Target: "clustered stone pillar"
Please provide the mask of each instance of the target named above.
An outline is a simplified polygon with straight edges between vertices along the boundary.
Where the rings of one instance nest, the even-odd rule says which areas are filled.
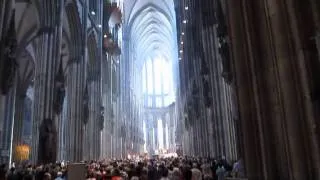
[[[112,150],[113,148],[112,137],[114,129],[113,128],[114,114],[113,110],[112,89],[112,60],[112,56],[110,55],[106,55],[102,63],[103,68],[102,72],[103,74],[102,78],[103,100],[102,100],[104,108],[104,128],[102,134],[102,142],[103,142],[102,146],[103,152],[103,157],[101,158],[112,158]]]
[[[103,96],[104,100],[103,104],[105,108],[104,121],[105,126],[102,132],[102,142],[106,141],[104,147],[102,147],[103,151],[102,154],[103,158],[123,158],[125,155],[127,140],[128,137],[130,137],[127,130],[126,117],[122,110],[123,103],[121,100],[123,97],[119,95],[120,66],[119,65],[120,57],[112,55],[107,55],[105,61],[103,61],[103,75],[102,80]]]
[[[13,151],[12,151],[15,158],[15,153],[14,153],[17,146],[23,143],[23,125],[24,119],[25,101],[26,95],[22,94],[16,94],[15,110],[14,121],[15,119],[13,133],[14,134],[13,139]],[[18,161],[18,159],[15,159],[13,158],[14,161]]]
[[[147,128],[146,127],[147,131],[146,129],[147,136],[146,141],[147,139],[147,151],[150,153],[154,153],[155,149],[154,150],[154,145],[153,130],[153,123],[150,118],[147,118],[146,124]]]
[[[122,147],[121,138],[120,132],[121,126],[121,122],[119,118],[119,113],[118,109],[119,111],[118,104],[119,106],[118,98],[115,103],[116,110],[115,123],[116,127],[115,125],[115,131],[116,129],[114,136],[115,134],[114,143],[115,148],[114,153],[115,153],[114,156],[115,158],[120,159],[121,157],[121,145]]]
[[[167,115],[167,119],[168,133],[168,143],[167,141],[168,148],[170,152],[173,152],[175,148],[175,144],[174,139],[175,141],[175,134],[174,136],[175,131],[174,120],[171,114],[171,111],[169,111]]]
[[[13,122],[12,119],[13,114],[9,115],[9,112],[14,109],[13,104],[10,103],[11,100],[15,100],[13,98],[16,94],[12,94],[16,87],[11,87],[9,92],[3,92],[3,89],[1,89],[0,102],[0,133],[1,137],[0,142],[0,148],[3,153],[0,156],[0,163],[4,162],[8,162],[9,158],[9,154],[11,138],[11,127]],[[4,68],[9,68],[4,65],[4,50],[6,43],[7,45],[6,39],[11,32],[11,28],[15,29],[14,26],[14,20],[15,16],[13,16],[14,10],[14,6],[15,0],[2,0],[0,3],[0,39],[1,43],[0,50],[0,78],[0,85],[4,79],[7,79],[2,72],[4,72]]]
[[[236,77],[242,137],[243,152],[247,175],[250,180],[261,179],[319,179],[319,137],[316,132],[319,117],[317,104],[319,100],[318,92],[319,82],[319,53],[316,49],[314,37],[319,29],[319,1],[301,1],[285,0],[280,2],[275,0],[250,1],[245,2],[228,0],[227,4],[234,66]]]
[[[100,128],[98,127],[101,113],[100,108],[101,110],[101,105],[100,98],[101,100],[100,93],[100,82],[98,78],[94,78],[96,79],[92,79],[92,81],[89,81],[89,92],[90,96],[89,101],[89,117],[88,128],[89,138],[87,147],[88,149],[88,153],[89,159],[94,159],[98,160],[99,156],[99,146],[100,142],[98,137],[100,136]]]
[[[2,126],[3,126],[2,138],[0,144],[1,145],[0,148],[4,151],[2,152],[6,152],[6,155],[1,157],[1,162],[10,162],[12,155],[12,153],[10,153],[10,150],[12,150],[12,140],[13,136],[12,129],[14,125],[13,116],[14,116],[15,108],[15,99],[16,89],[17,84],[15,81],[14,85],[8,93],[6,94],[4,102],[5,102],[6,106],[5,105],[4,121]]]
[[[167,149],[167,133],[166,129],[167,123],[166,115],[163,115],[161,120],[162,120],[161,124],[162,122],[163,134],[163,148],[166,149]]]
[[[209,74],[212,78],[210,80],[213,106],[208,107],[213,110],[211,110],[206,113],[209,118],[206,124],[209,124],[206,134],[211,134],[215,137],[209,136],[209,140],[213,140],[213,143],[209,143],[210,147],[209,146],[210,154],[216,156],[224,156],[231,160],[237,159],[236,146],[235,139],[236,137],[234,133],[235,126],[234,122],[234,116],[235,112],[231,109],[231,105],[233,102],[231,97],[232,93],[231,87],[223,77],[222,75],[225,70],[223,66],[223,61],[227,61],[220,55],[219,48],[219,35],[217,31],[217,26],[210,26],[205,29],[203,35],[202,33],[203,39],[204,49],[206,49],[206,60],[213,59],[215,61],[208,61],[210,68]],[[211,41],[207,41],[204,39],[210,39],[209,36],[213,37]]]
[[[158,130],[158,120],[155,115],[154,117],[153,115],[152,119],[153,125],[153,134],[154,146],[154,150],[158,150],[159,149],[159,145]]]
[[[64,8],[63,1],[60,2],[58,7],[56,1],[39,1],[39,6],[40,14],[44,15],[40,17],[41,26],[36,42],[37,46],[35,55],[37,60],[35,69],[35,81],[34,83],[35,89],[33,118],[32,137],[32,159],[34,163],[43,163],[54,162],[56,158],[57,142],[57,133],[56,122],[54,122],[54,113],[53,109],[55,76],[56,75],[57,63],[60,59],[60,54],[59,54],[61,46],[62,30],[61,26],[62,18],[61,14]]]
[[[85,62],[81,59],[78,59],[71,62],[68,69],[69,72],[67,78],[67,100],[68,104],[67,113],[67,127],[73,127],[65,129],[67,138],[67,143],[66,141],[67,149],[67,159],[72,162],[77,162],[83,159],[83,151],[84,127],[83,110],[84,112],[83,106],[84,84],[85,82],[83,73],[85,70],[84,66]]]
[[[0,28],[0,39],[1,39],[6,35],[6,31],[8,30],[10,23],[10,19],[12,16],[13,11],[15,2],[15,0],[2,0],[0,3]]]
[[[63,109],[59,117],[60,120],[58,124],[58,151],[57,160],[60,161],[67,160],[67,146],[69,146],[69,136],[67,135],[70,130],[67,126],[68,124],[68,102],[68,90],[66,93],[66,96],[63,101],[62,108]]]

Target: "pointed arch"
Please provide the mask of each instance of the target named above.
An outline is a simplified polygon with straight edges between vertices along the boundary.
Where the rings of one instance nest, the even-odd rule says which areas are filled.
[[[82,55],[84,54],[83,43],[84,42],[83,35],[84,33],[80,30],[84,28],[82,28],[81,19],[79,15],[78,10],[77,4],[73,1],[73,2],[67,4],[65,8],[66,10],[66,15],[68,20],[70,36],[71,43],[72,43],[70,48],[70,58],[73,59],[78,59],[80,60]]]
[[[135,11],[130,14],[127,31],[130,37],[130,42],[132,48],[132,51],[135,51],[138,56],[135,63],[137,67],[141,69],[144,62],[148,56],[155,56],[162,52],[162,56],[165,56],[165,59],[169,61],[177,61],[177,44],[176,39],[175,18],[171,16],[172,10],[166,3],[161,6],[151,2],[144,5],[139,9]]]
[[[26,92],[28,88],[31,84],[34,77],[35,63],[35,59],[33,46],[30,44],[17,56],[19,66],[17,79],[19,83],[18,84],[19,88],[16,89],[20,92],[16,92],[21,95],[26,93]]]
[[[137,19],[138,19],[140,15],[141,17],[142,12],[147,11],[145,10],[150,10],[152,9],[157,11],[164,15],[169,22],[170,22],[172,27],[172,21],[173,23],[172,19],[168,13],[163,9],[152,3],[147,3],[136,12],[132,15],[133,14],[130,14],[130,18],[129,18],[127,27],[129,35],[131,32],[132,26]]]

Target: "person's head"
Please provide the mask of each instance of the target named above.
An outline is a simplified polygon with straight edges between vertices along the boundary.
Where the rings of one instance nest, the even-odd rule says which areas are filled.
[[[57,171],[57,176],[60,177],[64,176],[63,175],[63,174],[60,170],[58,173]]]
[[[51,174],[47,172],[47,173],[44,174],[44,176],[43,180],[51,180],[52,179]]]
[[[197,163],[193,163],[192,166],[194,168],[198,168],[198,164]]]

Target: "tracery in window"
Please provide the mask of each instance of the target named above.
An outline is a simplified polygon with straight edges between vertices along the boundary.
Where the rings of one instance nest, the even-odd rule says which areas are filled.
[[[151,107],[156,106],[153,108],[159,108],[167,106],[171,104],[175,99],[173,89],[173,81],[172,64],[166,59],[162,57],[157,57],[153,58],[148,58],[143,66],[142,73],[142,85],[143,93],[147,100],[146,106]],[[152,103],[153,96],[155,100],[155,104]]]

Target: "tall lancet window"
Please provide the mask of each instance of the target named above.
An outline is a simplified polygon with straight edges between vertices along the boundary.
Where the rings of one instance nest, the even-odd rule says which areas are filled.
[[[145,99],[145,106],[154,108],[158,108],[165,107],[169,105],[175,101],[173,86],[173,79],[172,66],[171,62],[166,59],[162,57],[157,57],[155,58],[150,58],[144,63],[142,71],[142,78],[143,92]]]

